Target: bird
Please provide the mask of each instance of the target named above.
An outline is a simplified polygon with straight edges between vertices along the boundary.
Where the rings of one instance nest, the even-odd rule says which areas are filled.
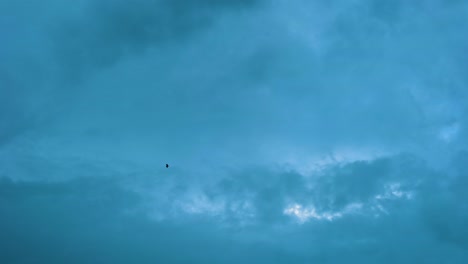
[[[164,166],[167,168],[169,168],[169,165],[167,164]]]

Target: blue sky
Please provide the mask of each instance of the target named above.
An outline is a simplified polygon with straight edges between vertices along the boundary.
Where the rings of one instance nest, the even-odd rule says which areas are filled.
[[[468,2],[455,0],[388,1],[370,0],[355,1],[177,0],[69,0],[21,1],[2,0],[0,10],[0,263],[466,263],[468,259],[468,145],[467,136],[468,108]]]

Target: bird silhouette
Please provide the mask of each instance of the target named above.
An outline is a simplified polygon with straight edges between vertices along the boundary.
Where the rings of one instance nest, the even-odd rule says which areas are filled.
[[[166,168],[169,168],[169,166],[170,165],[166,164]]]

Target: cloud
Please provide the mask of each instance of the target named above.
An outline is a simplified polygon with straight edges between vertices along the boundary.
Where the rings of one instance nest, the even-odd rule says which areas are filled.
[[[232,9],[240,9],[254,5],[258,1],[252,0],[233,1],[229,0],[202,0],[192,1],[188,3],[184,1],[150,0],[140,0],[130,3],[126,1],[88,1],[83,9],[82,15],[75,19],[60,25],[55,36],[57,57],[61,63],[61,67],[68,71],[67,75],[73,78],[96,68],[110,67],[117,62],[124,56],[142,54],[149,48],[159,45],[167,45],[181,42],[190,38],[193,34],[210,25],[222,11]]]
[[[0,241],[0,258],[4,261],[15,263],[34,261],[58,263],[68,260],[78,263],[98,261],[124,263],[137,260],[142,263],[152,263],[156,261],[166,261],[174,263],[186,263],[192,261],[202,261],[206,263],[235,263],[252,258],[273,261],[269,245],[246,245],[236,240],[229,239],[230,232],[212,226],[209,220],[202,221],[190,218],[185,220],[153,222],[137,211],[126,212],[140,202],[141,196],[123,189],[115,178],[103,179],[88,177],[62,183],[17,183],[3,179],[0,185],[1,191],[1,214],[9,217],[2,220],[0,227],[3,235]],[[274,255],[287,259],[298,259],[279,247]],[[185,254],[174,254],[183,248]]]
[[[76,77],[89,70],[96,74],[87,77],[85,83],[74,89],[66,82],[46,93],[39,92],[35,101],[43,101],[39,108],[29,109],[27,101],[16,106],[35,121],[37,113],[56,119],[55,124],[98,133],[128,136],[132,128],[139,133],[146,131],[161,138],[185,138],[201,147],[214,145],[229,148],[233,159],[248,151],[258,159],[285,160],[287,155],[303,156],[313,148],[313,155],[322,156],[324,152],[336,152],[340,148],[367,148],[385,152],[419,148],[437,137],[440,130],[461,118],[463,101],[453,93],[462,93],[463,74],[456,74],[461,62],[457,58],[463,47],[455,45],[459,28],[455,22],[461,11],[460,4],[446,5],[435,1],[440,10],[423,5],[429,13],[417,13],[413,5],[398,2],[391,8],[394,18],[389,21],[380,3],[369,1],[360,5],[335,3],[328,5],[324,3],[284,2],[268,5],[250,1],[238,3],[221,1],[214,5],[205,1],[189,4],[170,1],[138,1],[129,6],[122,1],[109,5],[104,1],[90,3],[78,2],[66,21],[51,15],[58,26],[51,50],[53,65],[57,58],[63,62],[55,74],[60,79],[64,70]],[[438,41],[431,41],[431,26],[437,10],[452,12],[456,15],[436,17],[446,28]],[[164,143],[144,138],[154,148],[170,148]],[[445,60],[434,59],[432,64],[423,61],[430,53]],[[179,17],[169,10],[180,9],[190,15]],[[160,35],[156,29],[166,26],[169,32]],[[124,21],[133,22],[139,30],[124,30],[132,24]],[[210,25],[192,23],[200,17]],[[321,14],[312,17],[305,11],[310,9]],[[454,86],[442,83],[443,78],[452,80]],[[177,29],[178,24],[187,25],[187,31]],[[245,143],[236,144],[239,132]],[[406,57],[412,66],[400,65]],[[153,15],[152,9],[161,11],[162,15]],[[465,131],[460,123],[460,137]],[[311,44],[323,45],[320,50]],[[457,136],[450,141],[456,145]],[[412,49],[413,45],[426,48]]]
[[[69,102],[86,96],[78,82],[86,81],[100,70],[112,67],[122,59],[142,55],[150,48],[167,45],[182,45],[197,34],[208,28],[228,10],[237,11],[256,6],[257,2],[252,0],[234,1],[227,0],[207,1],[203,0],[190,2],[155,0],[139,0],[130,4],[125,1],[68,1],[64,2],[51,0],[49,4],[41,5],[29,1],[13,4],[4,4],[2,11],[2,19],[0,23],[0,32],[5,38],[2,47],[0,68],[2,73],[0,80],[3,97],[9,102],[2,103],[2,128],[2,142],[13,137],[9,134],[18,134],[57,119],[64,112],[69,111]]]
[[[289,263],[388,263],[466,263],[466,220],[466,149],[467,93],[465,21],[467,6],[463,1],[360,1],[188,1],[48,1],[44,4],[27,1],[0,4],[0,83],[0,213],[0,224],[0,262],[22,263],[34,261],[63,263],[72,255],[77,262],[110,262],[231,263],[248,262]]]
[[[462,225],[467,217],[463,202],[467,199],[461,186],[466,179],[462,171],[456,170],[451,178],[430,169],[416,159],[405,157],[391,157],[372,162],[333,166],[326,174],[317,178],[307,178],[289,173],[262,172],[257,169],[235,174],[216,184],[202,183],[203,189],[198,189],[191,183],[183,187],[175,180],[128,175],[105,177],[86,176],[63,182],[16,182],[3,178],[0,184],[1,214],[9,216],[2,221],[1,259],[16,263],[33,259],[55,263],[76,255],[76,262],[101,260],[124,263],[132,259],[139,259],[144,263],[157,260],[176,262],[198,261],[230,263],[248,258],[276,263],[302,263],[321,260],[336,263],[346,259],[365,262],[382,261],[391,255],[395,261],[431,260],[449,260],[453,263],[463,263],[463,255],[468,239]],[[347,194],[346,206],[330,207],[330,198],[341,196],[340,192],[330,191],[321,177],[329,178],[338,189],[353,190]],[[414,196],[410,198],[394,193],[390,195],[382,185],[399,181],[400,187],[389,187],[413,192]],[[294,210],[286,208],[288,200],[313,205],[316,209],[306,209],[301,213],[301,206],[296,206]],[[375,167],[390,166],[393,172],[382,178]],[[454,161],[455,167],[463,168],[465,153],[461,153]],[[184,247],[190,247],[183,256],[170,253]],[[242,202],[252,204],[250,208],[226,206]],[[223,204],[214,215],[208,204]],[[361,177],[365,171],[376,172],[370,179],[365,180]],[[373,188],[364,183],[370,180],[383,183]],[[244,215],[243,209],[251,210],[252,215]],[[312,183],[310,189],[305,188],[307,182]],[[385,211],[378,209],[379,204]],[[165,200],[161,197],[173,197]],[[158,214],[163,217],[153,218]]]

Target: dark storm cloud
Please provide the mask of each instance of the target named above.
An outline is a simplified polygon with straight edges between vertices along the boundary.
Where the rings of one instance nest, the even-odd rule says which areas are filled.
[[[253,223],[260,225],[284,223],[289,218],[284,215],[284,209],[293,204],[312,205],[317,214],[337,213],[346,211],[349,206],[358,205],[359,209],[354,212],[369,217],[374,214],[384,213],[387,205],[391,207],[401,199],[411,199],[419,194],[428,195],[425,190],[426,184],[433,184],[437,186],[444,183],[444,177],[432,169],[421,159],[412,155],[404,154],[372,160],[330,165],[321,170],[305,176],[295,171],[271,170],[263,168],[249,169],[230,173],[215,184],[209,184],[202,189],[212,201],[221,200],[226,201],[225,208],[232,217],[231,221],[238,221],[243,219],[236,219],[236,214],[243,215],[238,211],[232,210],[231,205],[241,201],[245,201],[252,205],[255,215]],[[407,200],[409,207],[413,203]]]
[[[4,87],[1,91],[3,96],[0,100],[0,147],[4,143],[21,134],[21,133],[28,125],[27,118],[16,105],[15,101],[17,98],[12,90],[16,88],[14,84],[10,82],[6,76],[1,76],[0,80],[2,80],[1,86]]]
[[[416,188],[416,183],[424,173],[429,177],[432,173],[425,163],[421,160],[411,155],[398,155],[396,156],[380,158],[369,161],[359,161],[335,167],[328,168],[323,171],[323,175],[318,178],[317,183],[317,189],[314,193],[314,197],[323,210],[341,210],[348,205],[354,203],[370,203],[377,195],[386,193],[386,188],[393,183],[398,183],[399,190],[410,190]]]
[[[1,1],[0,6],[0,113],[0,145],[5,144],[35,127],[48,117],[49,113],[54,111],[54,107],[50,105],[50,101],[56,96],[49,94],[50,90],[54,90],[57,77],[53,74],[55,61],[50,56],[49,35],[44,27],[53,19],[53,8],[49,9],[43,4],[32,1]]]
[[[284,222],[286,218],[283,213],[283,209],[287,204],[288,200],[295,199],[299,202],[312,193],[305,186],[307,182],[301,175],[293,171],[275,171],[262,168],[252,168],[239,171],[232,171],[213,186],[210,185],[204,188],[204,192],[212,199],[221,199],[225,201],[228,213],[233,218],[228,220],[243,222],[242,215],[244,209],[240,208],[240,211],[236,211],[237,208],[232,206],[240,201],[244,201],[251,205],[255,215],[254,219],[246,219],[251,220],[255,223],[274,224]]]
[[[468,196],[466,193],[466,188],[468,185],[468,175],[466,167],[468,160],[468,152],[462,151],[456,154],[451,162],[451,172],[447,175],[441,175],[437,181],[428,182],[423,185],[421,190],[422,194],[425,198],[422,204],[424,221],[436,237],[444,242],[461,248],[467,251],[468,247],[468,231],[466,228],[466,221],[468,221]]]
[[[59,264],[72,256],[71,263],[102,261],[115,263],[167,261],[174,263],[185,263],[201,261],[205,263],[234,263],[251,260],[272,263],[307,263],[311,261],[338,263],[345,261],[368,263],[380,262],[385,263],[410,263],[415,261],[463,263],[468,238],[463,225],[468,219],[466,212],[467,196],[462,187],[466,181],[463,168],[467,153],[460,153],[453,161],[455,169],[450,178],[432,170],[417,158],[404,156],[332,167],[323,177],[330,179],[326,183],[320,178],[304,179],[292,172],[252,169],[234,174],[216,184],[204,183],[204,191],[210,199],[226,199],[228,205],[238,200],[248,200],[255,207],[255,220],[242,228],[237,224],[242,216],[240,209],[227,212],[220,218],[180,211],[174,215],[175,206],[194,184],[189,184],[183,188],[165,188],[166,182],[154,177],[115,176],[109,177],[80,177],[66,182],[14,182],[3,177],[0,183],[0,215],[5,216],[0,223],[2,238],[0,242],[0,259],[14,263],[37,261]],[[323,209],[328,210],[329,201],[320,197],[340,197],[343,193],[339,190],[345,190],[348,203],[359,201],[365,204],[360,210],[329,221],[312,218],[300,225],[280,213],[288,200],[316,204],[319,214]],[[378,202],[386,209],[386,213],[372,209],[372,197],[385,191],[379,186],[400,181],[403,191],[414,192],[413,198],[407,199],[394,195]],[[162,193],[166,196],[176,195],[164,204],[148,195]],[[165,214],[166,218],[158,221],[147,216],[154,213]],[[367,174],[387,173],[388,168],[392,173],[371,180]],[[148,187],[145,192],[130,187],[139,185]],[[148,201],[162,206],[147,208]],[[367,181],[381,181],[374,188]],[[310,181],[315,182],[312,188],[305,188]],[[326,188],[331,183],[337,190]],[[332,210],[341,209],[335,206]]]
[[[0,262],[15,263],[39,262],[194,263],[466,263],[467,238],[467,129],[468,106],[466,62],[468,4],[464,1],[286,1],[171,1],[49,0],[45,2],[29,1],[0,1],[0,176],[6,177],[0,181]]]
[[[132,210],[141,197],[124,189],[115,178],[110,179],[80,178],[69,182],[59,183],[33,183],[12,182],[7,179],[0,180],[0,213],[3,217],[0,226],[2,237],[0,241],[0,259],[7,263],[47,262],[52,263],[87,263],[98,262],[127,263],[136,261],[140,263],[168,262],[173,263],[190,263],[194,262],[213,263],[236,263],[255,259],[274,264],[278,259],[300,261],[301,257],[292,255],[284,249],[272,247],[267,244],[247,243],[239,243],[229,231],[213,227],[211,221],[192,219],[157,222],[151,221],[141,212]]]
[[[45,6],[32,1],[14,2],[8,1],[1,4],[0,32],[3,40],[0,52],[0,96],[2,110],[0,114],[0,142],[9,142],[16,136],[44,125],[44,121],[55,120],[69,110],[69,102],[82,95],[73,81],[81,80],[85,73],[93,72],[97,68],[111,66],[121,58],[143,53],[150,47],[166,44],[184,45],[199,32],[210,27],[220,15],[230,10],[235,12],[254,7],[260,1],[250,0],[237,1],[225,0],[173,1],[157,0],[120,1],[74,1],[68,2],[52,1]]]
[[[81,16],[58,27],[55,46],[57,50],[57,54],[61,67],[67,70],[70,77],[80,76],[84,72],[90,71],[94,68],[106,67],[113,64],[124,55],[141,54],[148,48],[158,45],[169,44],[182,45],[193,37],[194,33],[207,27],[219,16],[220,12],[232,10],[236,10],[253,7],[259,0],[244,0],[240,1],[228,0],[197,0],[193,1],[169,0],[163,0],[111,1],[103,0],[101,1],[89,1]]]

